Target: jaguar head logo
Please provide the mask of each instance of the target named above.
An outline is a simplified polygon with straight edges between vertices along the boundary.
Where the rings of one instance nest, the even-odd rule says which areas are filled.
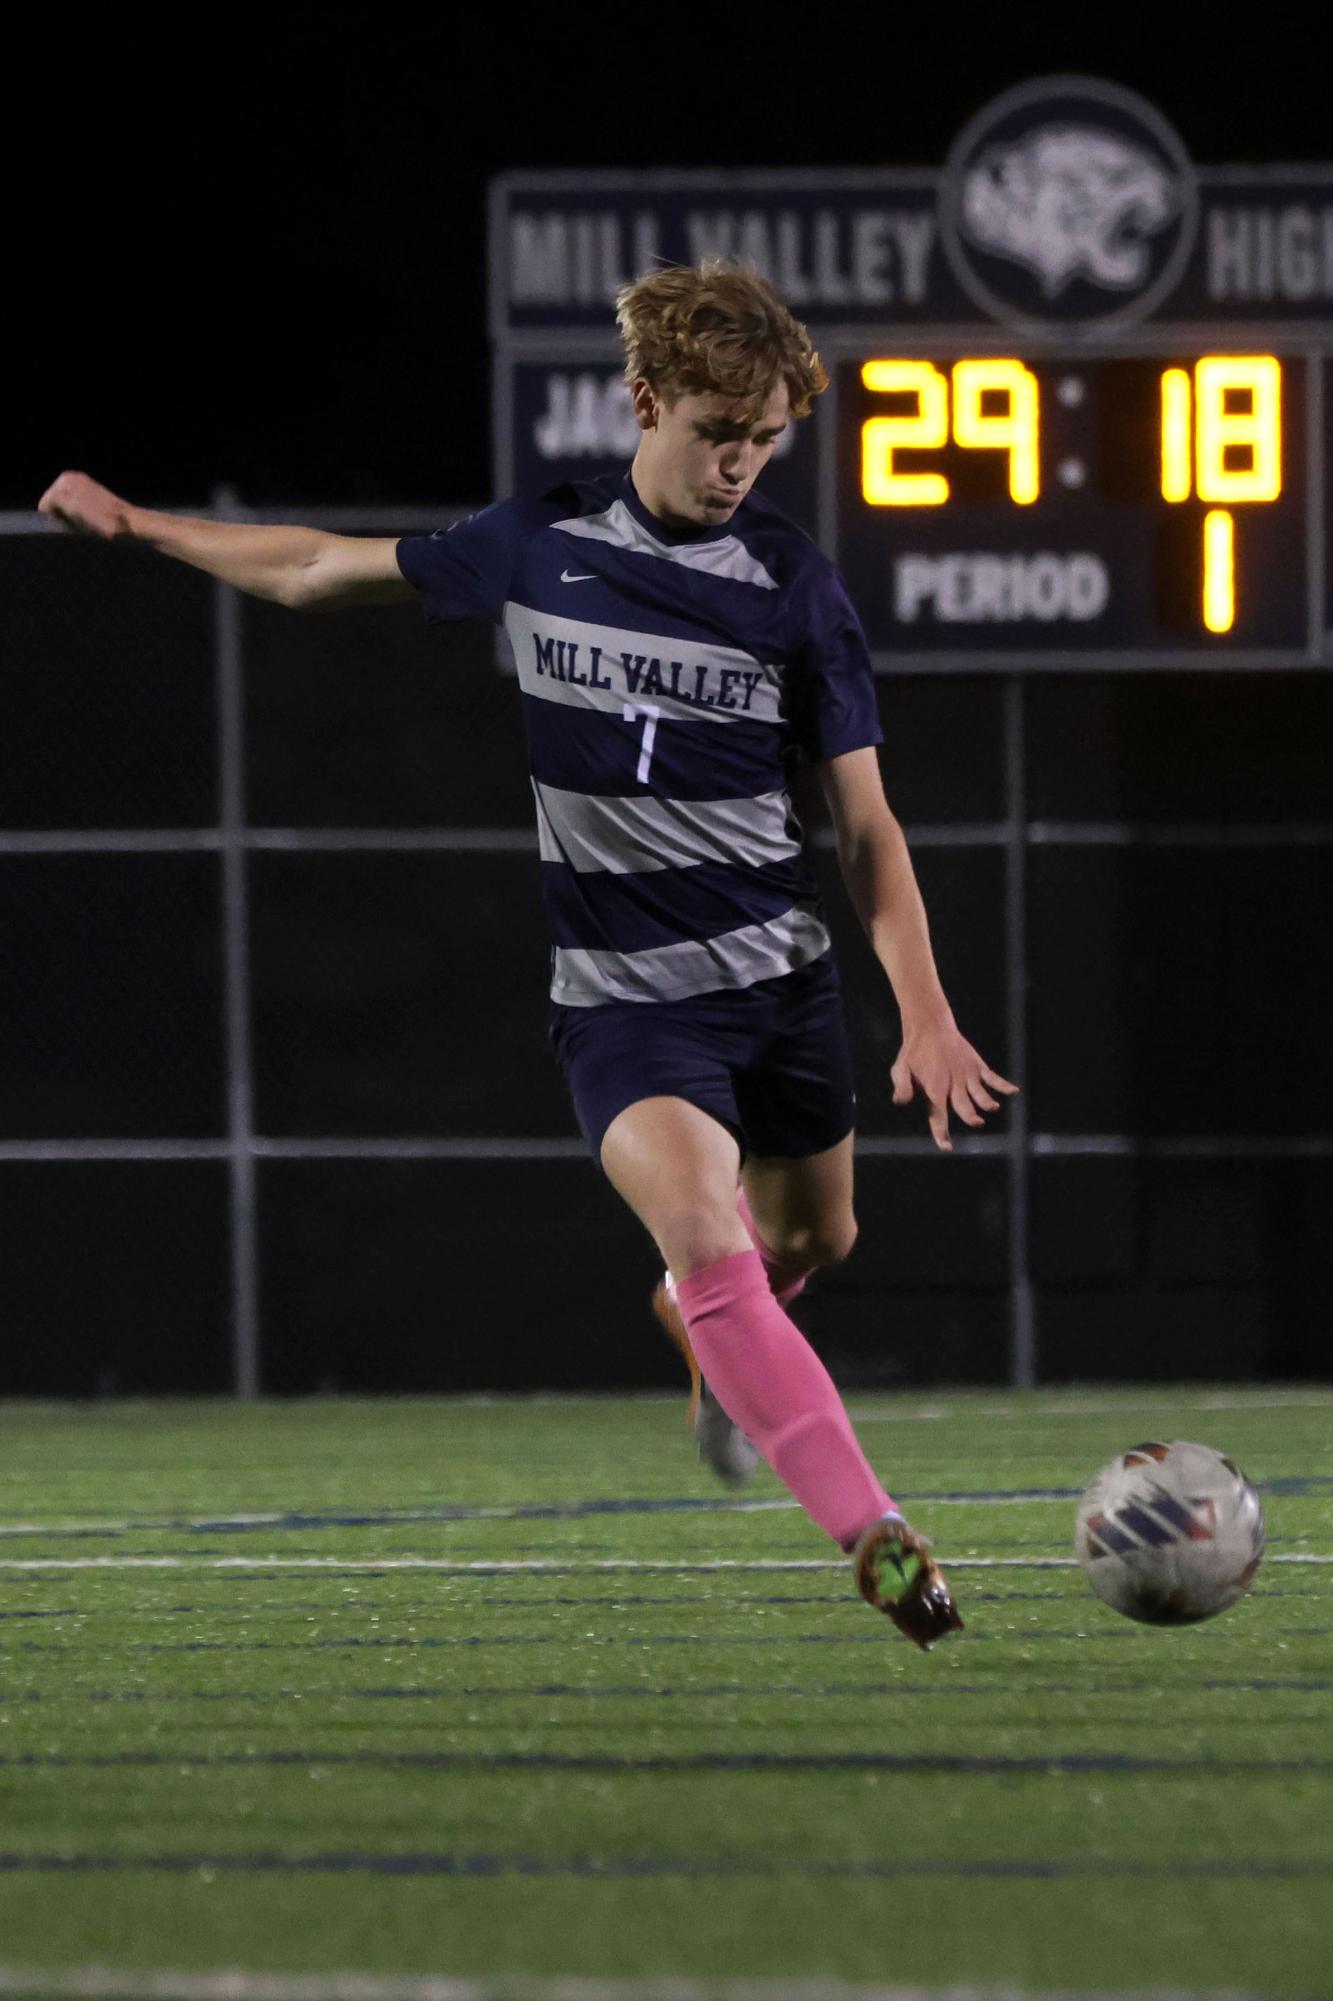
[[[1119,85],[1087,77],[1049,77],[1017,87],[981,109],[956,138],[943,177],[939,209],[942,246],[959,286],[974,306],[1009,324],[1095,330],[1145,319],[1170,297],[1187,269],[1198,227],[1198,178],[1179,137],[1152,105]]]
[[[1040,129],[1014,144],[989,147],[963,179],[961,218],[965,234],[979,249],[1026,266],[1038,280],[1047,299],[1056,299],[1076,277],[1110,291],[1131,291],[1143,285],[1150,272],[1149,240],[1175,218],[1182,204],[1173,178],[1151,154],[1126,140],[1087,127],[1065,126]]]

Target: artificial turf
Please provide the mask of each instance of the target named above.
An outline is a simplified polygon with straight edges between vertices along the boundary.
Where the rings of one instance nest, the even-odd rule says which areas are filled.
[[[1195,1389],[850,1399],[871,1457],[948,1565],[968,1630],[925,1656],[850,1593],[847,1568],[765,1471],[738,1502],[698,1467],[677,1405],[653,1399],[0,1406],[0,1965],[483,1975],[759,1977],[1086,1990],[1215,1989],[1307,1998],[1333,1988],[1333,1393]],[[1076,1494],[1106,1458],[1145,1437],[1196,1437],[1232,1453],[1264,1490],[1270,1550],[1251,1597],[1215,1622],[1168,1632],[1131,1625],[1099,1605],[1068,1560]]]

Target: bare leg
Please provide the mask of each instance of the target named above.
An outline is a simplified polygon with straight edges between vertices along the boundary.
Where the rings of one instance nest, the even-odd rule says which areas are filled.
[[[669,1096],[640,1100],[619,1114],[604,1135],[600,1162],[609,1180],[650,1232],[671,1275],[678,1281],[721,1258],[750,1249],[750,1239],[735,1209],[740,1157],[736,1141],[723,1125],[685,1100]]]
[[[853,1134],[849,1134],[835,1146],[802,1159],[750,1156],[740,1176],[748,1204],[762,1241],[775,1256],[810,1269],[840,1262],[850,1253],[858,1233],[853,1208]]]
[[[804,1158],[750,1157],[743,1171],[739,1210],[767,1272],[773,1294],[785,1306],[789,1306],[817,1268],[842,1261],[853,1245],[857,1230],[852,1209],[852,1138],[850,1134],[832,1148]]]

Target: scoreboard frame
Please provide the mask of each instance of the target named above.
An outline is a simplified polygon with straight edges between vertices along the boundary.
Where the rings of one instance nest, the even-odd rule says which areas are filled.
[[[570,453],[537,454],[531,392],[539,371],[610,384],[618,369],[612,294],[654,258],[691,260],[701,244],[751,255],[807,323],[831,382],[802,426],[805,508],[787,502],[776,461],[764,483],[846,572],[879,671],[916,674],[1036,671],[1327,669],[1333,665],[1333,585],[1326,553],[1333,498],[1329,405],[1333,403],[1333,165],[1193,168],[1162,118],[1126,91],[1084,79],[1048,79],[1007,94],[965,128],[945,169],[513,173],[492,183],[490,234],[494,494],[501,496],[625,466],[628,453],[584,444]],[[894,631],[868,607],[849,555],[853,531],[883,517],[886,566],[902,548],[918,510],[867,503],[850,480],[841,403],[850,367],[885,357],[947,364],[965,358],[1013,357],[1035,372],[1081,374],[1127,360],[1179,367],[1209,355],[1274,356],[1283,370],[1283,419],[1299,486],[1282,484],[1288,519],[1260,576],[1246,573],[1246,525],[1264,500],[1236,506],[1238,608],[1235,632],[1169,633],[1131,605],[1124,633],[1097,641],[1066,620],[1011,619],[1003,631]],[[1138,249],[1143,267],[1139,288],[1099,289],[1087,272],[1025,271],[1022,256],[973,254],[959,238],[970,174],[985,178],[999,153],[1029,158],[1082,117],[1087,134],[1104,115],[1105,148],[1155,166],[1174,208],[1156,233],[1110,235],[1069,260]],[[1098,498],[1095,466],[1087,490],[1064,498],[1046,463],[1026,542],[1011,518],[995,546],[1042,552],[1061,540],[1062,525]],[[1009,503],[958,508],[959,548],[982,553]],[[1246,638],[1246,610],[1261,589],[1285,639]],[[1159,496],[1157,523],[1184,511]]]

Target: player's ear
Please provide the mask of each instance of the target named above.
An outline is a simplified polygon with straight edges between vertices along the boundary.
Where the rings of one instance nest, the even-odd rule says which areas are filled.
[[[656,429],[660,407],[660,400],[651,382],[643,375],[635,379],[630,388],[631,407],[638,427],[645,432]]]

